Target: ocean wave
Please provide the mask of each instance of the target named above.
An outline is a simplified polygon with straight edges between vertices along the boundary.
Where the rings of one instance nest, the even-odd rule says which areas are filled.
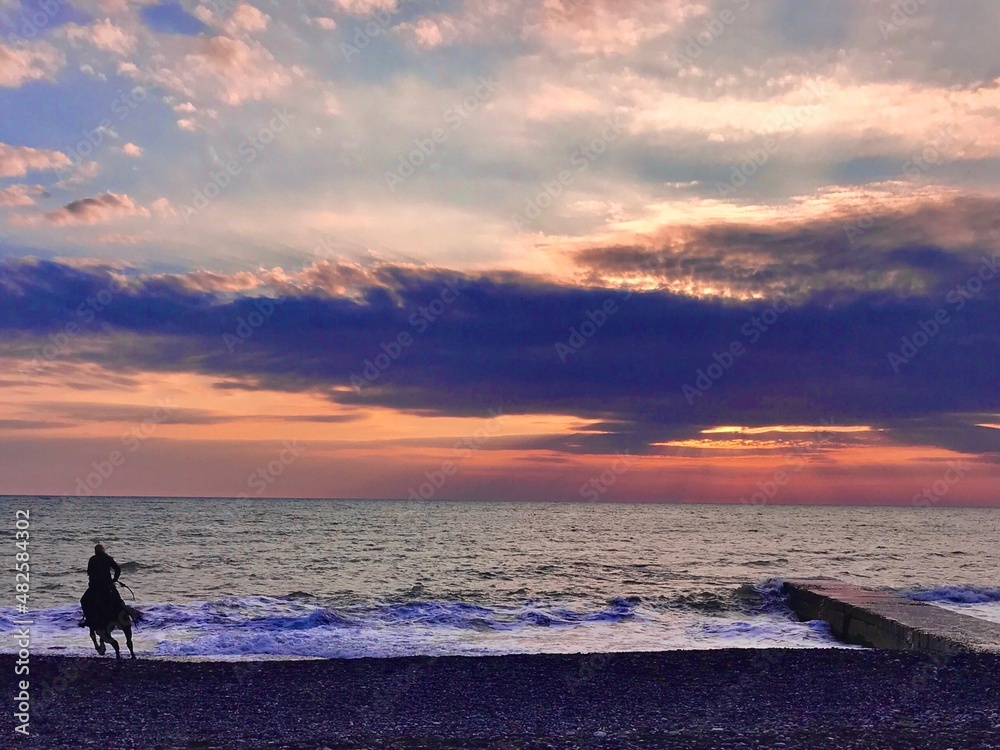
[[[783,591],[783,581],[779,579],[770,579],[756,584],[744,584],[730,588],[690,590],[664,597],[638,597],[639,601],[657,610],[664,611],[676,610],[702,614],[725,616],[735,614],[743,615],[764,614],[772,614],[789,611],[786,597]]]
[[[137,561],[128,561],[120,564],[121,572],[126,573],[141,571],[155,571],[161,569],[159,565],[142,563]]]
[[[240,626],[272,631],[324,628],[357,628],[372,624],[382,627],[413,626],[435,628],[508,630],[521,627],[553,627],[595,623],[618,623],[633,620],[641,621],[669,612],[724,617],[789,613],[780,579],[713,590],[691,590],[660,596],[618,595],[600,604],[565,596],[523,600],[519,603],[486,603],[449,599],[442,600],[401,598],[395,601],[370,602],[324,599],[307,592],[295,591],[283,596],[253,596],[229,597],[208,601],[145,603],[140,600],[136,604],[147,617],[148,627],[185,628]],[[74,624],[79,614],[78,604],[33,611],[35,618],[51,626]],[[0,628],[14,611],[0,608]]]
[[[163,657],[267,658],[272,656],[336,657],[553,652],[695,648],[764,645],[811,646],[826,638],[812,626],[797,622],[788,608],[778,579],[756,584],[708,590],[693,589],[673,595],[643,596],[626,593],[600,601],[564,596],[501,602],[399,598],[392,601],[368,601],[318,597],[300,590],[281,596],[236,596],[204,601],[137,603],[146,618],[135,634],[145,649]],[[56,653],[87,653],[77,625],[78,604],[32,611],[41,641]],[[0,607],[0,632],[13,628],[13,610]]]
[[[698,626],[699,636],[707,636],[716,640],[723,639],[741,643],[748,642],[760,646],[785,641],[791,635],[796,636],[802,645],[840,645],[833,636],[829,624],[824,621],[811,621],[804,623],[777,620],[773,621],[765,620],[753,622],[743,621],[712,623],[703,623]]]
[[[995,588],[964,586],[945,586],[930,589],[906,591],[905,595],[912,600],[928,602],[937,602],[957,604],[982,604],[1000,602],[1000,588]]]

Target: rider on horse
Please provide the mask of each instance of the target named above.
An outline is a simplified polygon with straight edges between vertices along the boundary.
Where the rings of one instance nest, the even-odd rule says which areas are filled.
[[[95,554],[88,560],[88,575],[90,587],[101,587],[111,590],[121,575],[121,568],[113,558],[106,553],[104,546],[98,543],[95,547]],[[113,569],[114,577],[110,574]]]
[[[121,574],[121,569],[117,562],[109,555],[101,544],[96,544],[95,553],[88,561],[88,569],[89,587],[81,601],[85,616],[89,621],[92,615],[96,615],[98,609],[112,613],[112,618],[125,608],[125,604],[115,586]]]
[[[130,654],[135,659],[132,637],[132,624],[143,620],[142,612],[125,604],[115,586],[121,574],[121,567],[107,554],[102,545],[96,544],[95,553],[88,562],[88,574],[90,585],[81,600],[84,617],[79,624],[90,628],[90,636],[98,653],[104,656],[107,642],[113,646],[117,658],[121,658],[118,642],[110,635],[113,630],[118,627],[123,631]]]

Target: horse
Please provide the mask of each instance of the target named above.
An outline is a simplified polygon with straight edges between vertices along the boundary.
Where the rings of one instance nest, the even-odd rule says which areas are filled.
[[[107,643],[112,644],[117,659],[122,659],[119,642],[110,635],[116,627],[123,631],[131,658],[135,659],[132,637],[132,623],[141,623],[143,616],[140,611],[126,604],[113,588],[103,592],[99,589],[89,588],[81,599],[84,616],[79,625],[89,627],[90,637],[98,653],[103,656],[106,652]]]

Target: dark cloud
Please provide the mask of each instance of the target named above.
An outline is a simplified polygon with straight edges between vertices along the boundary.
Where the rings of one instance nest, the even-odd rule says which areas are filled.
[[[658,245],[593,247],[577,253],[574,258],[593,283],[608,277],[652,277],[667,286],[688,284],[725,289],[739,296],[767,294],[806,299],[822,294],[854,298],[860,291],[942,295],[976,271],[984,255],[993,257],[1000,242],[1000,221],[996,202],[975,198],[960,198],[938,205],[916,204],[912,208],[891,210],[875,205],[818,219],[770,226],[727,224],[664,230]]]
[[[95,197],[89,197],[75,200],[54,211],[43,214],[44,219],[57,226],[61,226],[77,224],[94,224],[104,222],[116,218],[131,216],[149,216],[148,210],[137,204],[128,196],[108,192]]]
[[[89,344],[72,353],[72,359],[94,361],[126,375],[148,370],[199,372],[217,376],[228,386],[325,391],[333,401],[350,406],[382,405],[424,413],[479,416],[498,406],[506,413],[565,413],[606,420],[608,429],[574,437],[585,448],[639,449],[649,443],[691,434],[694,425],[734,424],[889,422],[957,413],[995,413],[1000,407],[1000,280],[994,279],[959,307],[936,295],[900,296],[886,292],[809,296],[777,314],[769,301],[723,302],[652,292],[632,294],[601,288],[569,288],[516,279],[468,278],[461,281],[456,299],[446,292],[455,278],[447,274],[393,269],[393,286],[372,285],[359,297],[287,297],[279,301],[223,297],[141,280],[121,292],[77,335]],[[110,284],[107,270],[74,268],[50,262],[0,264],[0,338],[21,341],[27,333],[41,342],[78,318],[79,304]],[[902,338],[920,340],[921,322],[932,321],[941,309],[949,320],[911,354],[902,350]],[[925,268],[943,265],[933,251],[921,250],[896,260]],[[889,352],[905,354],[910,361],[891,366]],[[737,342],[746,352],[732,361],[726,353]],[[410,346],[400,346],[401,334],[409,336]],[[701,390],[686,397],[684,386]],[[590,318],[603,323],[591,332]]]
[[[109,421],[134,422],[139,423],[145,420],[154,420],[159,424],[213,424],[229,420],[209,410],[195,409],[182,409],[171,407],[168,402],[158,405],[149,405],[113,404],[97,402],[43,402],[34,404],[33,407],[68,420],[79,422],[94,422],[101,423]]]
[[[249,421],[332,423],[349,423],[362,418],[362,414],[311,415],[295,414],[258,415],[244,416],[227,414],[205,409],[177,408],[166,402],[150,405],[117,404],[96,402],[42,402],[31,404],[34,408],[73,422],[95,422],[102,423],[107,421],[136,422],[153,419],[159,424],[210,425]],[[59,426],[67,426],[67,422],[60,422]],[[6,425],[0,419],[0,428]],[[18,420],[6,420],[13,423]]]
[[[59,428],[70,426],[65,423],[52,421],[11,419],[0,419],[0,430],[32,430],[50,428]]]
[[[992,455],[994,460],[1000,460],[1000,430],[977,426],[974,414],[957,418],[951,414],[939,417],[926,417],[890,425],[895,439],[911,444],[917,444],[941,446],[960,453],[988,455]]]

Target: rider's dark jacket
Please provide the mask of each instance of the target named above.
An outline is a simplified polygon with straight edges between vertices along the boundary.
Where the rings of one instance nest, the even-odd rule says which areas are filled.
[[[89,583],[91,587],[107,589],[113,587],[113,584],[118,581],[121,573],[121,568],[111,556],[102,552],[93,555],[88,562],[88,573]],[[111,571],[115,571],[112,579]]]

